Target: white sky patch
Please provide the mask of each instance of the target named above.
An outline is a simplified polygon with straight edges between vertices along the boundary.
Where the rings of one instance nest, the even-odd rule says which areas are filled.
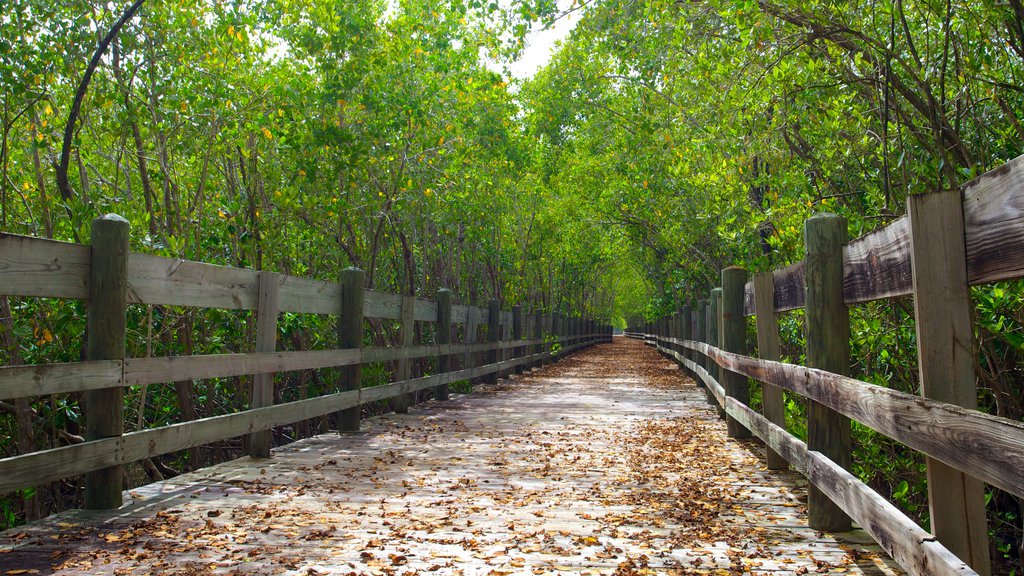
[[[554,22],[550,28],[542,29],[542,24],[537,23],[527,36],[527,44],[520,59],[510,65],[510,70],[513,77],[519,79],[529,79],[549,62],[555,50],[557,42],[567,39],[581,16],[581,11],[574,11],[565,15]]]

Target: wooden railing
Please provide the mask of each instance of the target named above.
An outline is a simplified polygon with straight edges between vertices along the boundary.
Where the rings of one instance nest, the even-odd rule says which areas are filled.
[[[631,328],[626,335],[644,339],[677,361],[707,388],[709,402],[720,407],[731,438],[758,437],[765,443],[769,469],[793,467],[809,478],[808,516],[811,528],[842,531],[855,520],[904,568],[914,575],[990,574],[990,564],[983,483],[1024,497],[1024,423],[978,412],[969,286],[1024,277],[1024,156],[955,190],[910,197],[907,215],[887,227],[848,243],[843,219],[827,213],[810,218],[805,225],[806,260],[776,271],[757,274],[750,283],[745,269],[731,268],[722,271],[722,286],[692,307],[684,306],[677,314]],[[914,295],[921,396],[900,392],[849,377],[849,305],[902,295]],[[852,455],[850,418],[926,455],[932,533],[926,531],[849,472]],[[803,308],[808,367],[779,362],[780,339],[777,313]],[[786,430],[783,390],[808,399],[807,443]],[[758,358],[749,357],[745,316],[756,316]],[[749,408],[749,378],[762,383],[762,414]]]
[[[611,328],[592,320],[561,314],[526,313],[518,306],[503,312],[495,299],[487,308],[453,304],[451,292],[442,289],[433,300],[363,290],[364,272],[351,268],[340,272],[339,283],[128,252],[128,223],[115,215],[94,220],[91,246],[0,233],[0,295],[70,299],[87,301],[87,361],[0,367],[0,400],[69,393],[85,393],[86,442],[0,459],[0,493],[86,473],[85,505],[89,508],[109,508],[121,505],[121,466],[138,460],[247,434],[250,456],[270,456],[271,428],[335,413],[341,430],[359,430],[360,405],[386,399],[410,399],[413,392],[432,388],[436,398],[447,399],[449,383],[477,378],[494,383],[498,375],[537,366],[611,337]],[[256,352],[247,353],[139,358],[126,358],[126,313],[128,304],[167,305],[256,311]],[[239,376],[252,375],[251,406],[247,410],[124,434],[124,386]],[[276,352],[277,317],[281,312],[338,315],[338,349]],[[274,405],[273,373],[342,366],[336,393]],[[363,347],[365,318],[397,319],[401,327],[400,347]],[[396,361],[395,382],[362,388],[360,363]],[[422,358],[437,358],[437,373],[410,379],[409,361]],[[414,322],[437,323],[432,344],[413,344]],[[463,342],[452,342],[453,328],[462,324]],[[473,358],[485,353],[487,363],[476,365]],[[486,341],[477,341],[483,327]]]

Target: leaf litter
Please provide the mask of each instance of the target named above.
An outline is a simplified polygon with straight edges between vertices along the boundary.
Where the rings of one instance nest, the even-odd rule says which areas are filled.
[[[407,415],[391,415],[364,422],[364,432],[352,436],[325,435],[278,449],[271,460],[238,460],[134,491],[135,501],[114,516],[64,515],[0,538],[0,574],[193,574],[384,575],[440,574],[463,575],[542,574],[681,575],[902,574],[875,546],[839,541],[807,529],[797,475],[764,471],[755,443],[729,441],[715,412],[704,401],[702,392],[671,363],[640,343],[616,339],[546,368],[506,380],[449,402],[420,404]]]

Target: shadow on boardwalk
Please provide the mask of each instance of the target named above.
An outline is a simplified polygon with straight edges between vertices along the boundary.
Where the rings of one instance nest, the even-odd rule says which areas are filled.
[[[241,459],[132,491],[131,503],[115,513],[72,512],[4,535],[0,542],[0,574],[25,569],[40,574],[541,574],[726,574],[773,575],[828,573],[877,575],[901,573],[860,531],[833,537],[806,528],[804,484],[798,474],[765,471],[756,444],[727,441],[724,426],[696,387],[673,364],[639,342],[617,338],[554,365],[450,401],[422,403],[406,415],[390,415],[364,422],[364,431],[354,435],[324,435],[280,448],[270,460]]]

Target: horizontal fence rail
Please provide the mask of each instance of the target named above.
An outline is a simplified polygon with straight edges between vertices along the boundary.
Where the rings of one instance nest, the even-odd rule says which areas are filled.
[[[716,365],[755,378],[765,377],[766,381],[812,398],[827,398],[834,393],[839,397],[850,388],[861,391],[878,386],[843,377],[848,385],[847,390],[832,390],[836,375],[795,365],[764,361],[727,352],[703,343],[628,331],[627,336],[647,340],[659,350],[675,359],[698,377],[725,412],[748,429],[829,497],[874,539],[901,566],[916,575],[976,575],[974,570],[883,497],[825,455],[808,449],[806,443],[743,403],[727,395],[726,390],[700,363],[685,356],[674,347],[699,352]],[[999,443],[1011,445],[1012,452],[1000,460],[999,465],[1017,468],[1024,455],[1024,429],[1016,422],[977,413],[997,421],[996,425],[1017,435],[1015,439]],[[952,461],[976,461],[966,452],[969,441],[958,433],[954,433],[964,446],[953,450],[935,449]],[[931,424],[927,416],[919,413],[903,423],[904,430],[913,431],[919,423],[922,429],[915,437],[924,439]],[[960,414],[965,410],[951,404],[931,407],[952,414]],[[790,383],[787,374],[795,372],[807,376],[797,384]],[[864,418],[864,422],[870,426],[886,417]],[[922,398],[903,394],[908,404]],[[882,388],[885,392],[899,395],[903,393]],[[995,431],[987,431],[986,437],[993,437]],[[1005,477],[1004,470],[992,476]],[[1011,485],[1017,485],[1019,480],[1015,477]],[[880,412],[883,406],[874,406]]]
[[[565,314],[500,310],[497,300],[486,307],[453,304],[450,292],[441,290],[436,301],[362,289],[362,271],[346,269],[338,283],[109,249],[96,252],[92,246],[0,233],[0,296],[86,300],[90,327],[97,326],[93,308],[96,264],[115,271],[115,278],[99,278],[105,286],[116,285],[118,265],[123,272],[124,303],[110,315],[124,317],[128,304],[138,304],[256,311],[255,352],[134,358],[113,357],[75,362],[0,367],[0,399],[15,399],[58,394],[86,393],[86,424],[103,419],[114,433],[93,434],[84,442],[0,459],[0,494],[86,473],[86,507],[109,508],[121,504],[120,466],[148,458],[240,436],[250,437],[250,455],[269,456],[271,428],[338,413],[341,430],[358,429],[359,406],[388,399],[395,410],[406,410],[414,392],[433,389],[436,397],[445,400],[449,383],[482,379],[495,382],[497,377],[547,363],[595,343],[611,340],[611,327],[583,317]],[[249,409],[170,425],[123,433],[123,387],[252,375]],[[338,315],[339,348],[322,350],[276,351],[276,322],[280,312]],[[341,375],[334,393],[277,404],[272,403],[274,373],[338,367]],[[363,323],[371,318],[399,321],[401,345],[386,347],[363,347]],[[394,382],[370,387],[360,386],[360,364],[394,363]],[[94,222],[94,240],[113,230],[127,243],[127,222],[109,215]],[[117,480],[90,503],[90,474],[115,470],[104,478]],[[437,373],[413,378],[409,362],[418,359],[437,359]],[[434,343],[415,343],[415,322],[435,323]],[[453,328],[462,326],[463,342],[452,342]],[[127,336],[123,330],[109,332],[123,344]]]
[[[959,187],[962,200],[968,281],[972,286],[1024,277],[1024,155]],[[843,298],[847,305],[913,294],[910,239],[911,235],[909,217],[904,216],[885,227],[849,243],[843,248]],[[804,262],[798,262],[773,272],[775,286],[774,309],[779,312],[799,309],[804,306]],[[744,315],[755,315],[753,281],[745,286]]]
[[[1024,155],[957,189],[911,196],[907,201],[907,215],[861,238],[846,241],[847,222],[834,214],[816,214],[804,226],[805,260],[749,279],[747,271],[735,267],[722,270],[721,288],[712,289],[708,299],[682,306],[677,313],[630,327],[626,335],[643,339],[684,367],[707,392],[710,403],[720,408],[730,438],[758,437],[765,443],[768,469],[793,467],[809,478],[808,515],[811,528],[842,532],[854,520],[912,575],[991,574],[984,484],[1024,498],[1024,423],[979,412],[970,286],[1024,278]],[[850,305],[899,296],[913,296],[918,367],[917,396],[850,378]],[[848,472],[852,463],[851,421],[856,421],[925,455],[931,532],[925,530]],[[807,367],[779,362],[780,336],[777,314],[802,308]],[[807,401],[807,442],[786,431],[783,392],[798,395]],[[759,359],[749,355],[746,317],[755,316]],[[763,414],[749,407],[750,382],[760,383]]]

